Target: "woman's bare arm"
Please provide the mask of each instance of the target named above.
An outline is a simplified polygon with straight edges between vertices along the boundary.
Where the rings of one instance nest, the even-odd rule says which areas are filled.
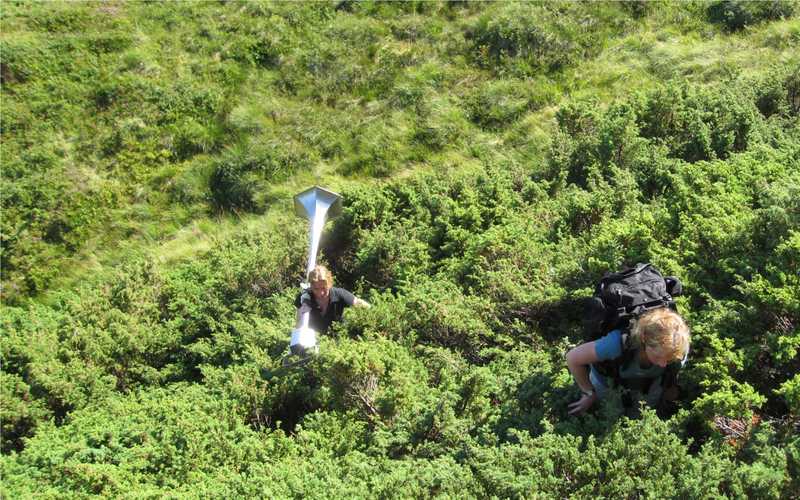
[[[572,349],[567,353],[566,358],[568,368],[582,392],[590,392],[594,389],[589,378],[589,365],[599,361],[595,347],[595,342],[589,342],[580,345]]]
[[[589,365],[600,360],[596,353],[595,342],[589,342],[580,345],[570,350],[566,356],[567,365],[577,384],[583,394],[581,398],[568,406],[570,414],[576,415],[585,412],[597,399],[594,389],[589,376]]]

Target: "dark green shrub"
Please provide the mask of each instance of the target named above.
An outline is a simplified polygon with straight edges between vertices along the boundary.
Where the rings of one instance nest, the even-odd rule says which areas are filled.
[[[755,104],[761,114],[768,118],[774,115],[788,115],[790,111],[791,96],[787,87],[790,82],[790,75],[785,75],[783,71],[774,71],[774,72],[755,84]]]
[[[397,297],[383,296],[380,300],[385,303],[381,305],[370,320],[362,319],[353,328],[353,333],[372,332],[398,341],[406,345],[417,343],[443,347],[457,352],[473,362],[479,361],[482,349],[490,345],[508,343],[506,332],[493,333],[494,328],[492,305],[483,298],[464,294],[451,282],[445,279],[431,279],[419,274],[413,281],[404,281],[399,288]]]
[[[797,111],[800,107],[796,64],[764,73],[748,51],[715,68],[753,76],[716,84],[702,57],[682,62],[684,83],[705,76],[704,87],[666,83],[626,97],[614,103],[561,101],[564,95],[617,94],[626,83],[607,79],[619,70],[579,79],[568,70],[586,56],[621,65],[678,50],[672,39],[709,46],[696,16],[709,6],[646,3],[299,3],[254,1],[243,3],[4,3],[3,59],[2,274],[4,307],[0,313],[2,496],[11,498],[108,496],[233,498],[562,497],[792,498],[798,490],[798,276]],[[692,328],[693,346],[673,418],[665,423],[647,411],[638,422],[623,418],[618,394],[579,419],[565,414],[579,394],[563,362],[563,352],[580,340],[580,300],[604,272],[644,259],[684,280],[686,295],[678,301]],[[283,367],[307,246],[307,225],[287,212],[293,185],[314,174],[335,184],[332,168],[347,174],[344,212],[324,235],[320,262],[330,262],[338,283],[372,302],[372,309],[354,308],[321,339],[321,354],[304,366]],[[769,54],[792,47],[794,25],[783,23],[738,40],[746,52],[756,43]],[[219,210],[279,211],[243,220],[246,227],[234,236],[236,220],[206,221],[207,203]],[[376,183],[359,182],[358,176],[390,177],[406,166],[425,170]],[[73,292],[26,298],[68,284],[70,272],[82,283]],[[632,19],[641,15],[667,23],[651,33]],[[159,257],[131,263],[130,255],[153,250]],[[558,104],[556,133],[548,130],[552,104]],[[231,135],[242,146],[219,153]],[[120,272],[98,271],[113,263]]]
[[[478,65],[488,68],[506,68],[514,74],[532,76],[539,71],[557,71],[573,63],[580,53],[580,48],[570,35],[561,30],[545,10],[526,3],[503,4],[499,12],[492,12],[482,16],[468,28],[465,36],[470,43],[470,56]]]
[[[757,110],[750,93],[733,85],[711,90],[696,90],[671,85],[660,87],[647,95],[633,98],[626,102],[613,105],[606,112],[599,112],[593,102],[572,103],[559,109],[557,116],[561,133],[551,147],[552,162],[569,165],[567,180],[584,185],[580,180],[586,178],[585,169],[595,162],[605,165],[612,163],[620,167],[640,169],[643,164],[661,156],[658,151],[648,151],[648,145],[662,145],[668,149],[669,155],[691,162],[720,158],[724,159],[735,153],[744,151],[759,140]],[[648,183],[646,179],[641,179],[643,185]]]
[[[24,82],[36,75],[36,70],[42,58],[42,54],[37,44],[26,41],[15,42],[3,39],[0,43],[0,50],[3,54],[3,60],[1,65],[2,71],[0,73],[4,87]]]
[[[622,0],[620,3],[623,9],[627,12],[635,19],[639,19],[647,16],[652,10],[652,6],[655,2],[644,0]]]
[[[723,24],[728,31],[738,31],[757,23],[789,17],[794,13],[796,2],[789,0],[719,0],[708,6],[707,13],[709,20],[713,23]]]
[[[226,55],[234,60],[247,63],[264,68],[277,68],[280,64],[282,53],[285,49],[282,45],[279,38],[280,34],[280,26],[274,26],[270,33],[258,32],[254,32],[248,36],[244,36],[237,37]]]
[[[462,295],[456,286],[443,280],[438,281],[416,282],[406,293],[405,301],[407,309],[401,316],[410,331],[416,331],[419,341],[440,346],[460,352],[468,359],[476,360],[481,350],[495,337],[489,324],[493,307],[483,298]]]
[[[420,238],[419,230],[413,227],[382,225],[371,229],[365,234],[361,244],[353,256],[352,264],[358,271],[359,278],[371,286],[382,288],[395,288],[398,284],[410,281],[419,276],[429,272],[431,265],[427,246],[423,243],[424,237]]]
[[[74,414],[67,425],[60,427],[48,425],[12,463],[3,468],[14,479],[4,482],[4,490],[17,496],[28,496],[41,494],[70,495],[80,492],[87,494],[117,495],[144,487],[149,491],[170,490],[195,482],[207,474],[239,466],[250,461],[260,462],[267,458],[261,445],[262,441],[254,432],[240,423],[235,409],[229,402],[213,398],[201,387],[184,385],[139,392],[127,398],[113,398]],[[53,464],[35,480],[28,474],[45,462]]]
[[[134,42],[131,36],[126,33],[120,32],[106,32],[99,34],[93,34],[85,36],[85,41],[86,45],[89,50],[98,54],[117,52],[122,51],[132,46]]]
[[[49,32],[62,33],[72,33],[72,34],[84,32],[91,22],[94,12],[87,6],[81,6],[81,8],[70,8],[64,4],[56,4],[52,7],[48,6],[39,6],[31,9],[31,14],[27,19],[27,24],[35,30],[41,30]]]
[[[348,412],[360,419],[375,424],[380,420],[389,424],[398,419],[409,419],[419,414],[423,403],[420,393],[426,390],[426,374],[420,363],[412,358],[406,348],[392,341],[377,339],[365,342],[341,339],[335,345],[327,344],[322,355],[319,375],[321,379],[321,393],[327,397],[327,406],[338,411]]]
[[[750,280],[742,281],[738,287],[742,294],[741,298],[743,323],[750,328],[743,328],[741,336],[743,343],[750,352],[757,352],[762,348],[758,342],[766,344],[768,353],[748,356],[747,370],[761,373],[762,377],[754,377],[752,382],[762,394],[769,394],[775,386],[789,382],[798,367],[798,351],[800,351],[800,337],[796,334],[797,326],[800,322],[800,303],[795,299],[800,291],[800,282],[789,269],[800,253],[800,237],[797,231],[778,233],[781,241],[772,248],[763,270],[754,274]],[[760,332],[756,341],[750,337],[751,330]],[[792,412],[792,400],[787,396],[788,407]]]
[[[468,111],[470,120],[484,128],[493,129],[501,128],[510,124],[528,112],[538,109],[547,104],[547,96],[540,95],[535,86],[532,82],[516,80],[492,80],[479,88],[471,95],[467,97],[466,107]]]
[[[177,160],[184,160],[201,153],[208,153],[215,149],[220,138],[219,126],[213,123],[202,124],[192,119],[188,119],[176,126],[173,138],[172,150]]]
[[[790,413],[796,417],[800,415],[800,374],[796,374],[792,379],[788,380],[776,391],[783,396],[785,400]]]
[[[275,140],[264,142],[255,139],[228,149],[215,164],[209,180],[209,188],[214,206],[219,210],[235,211],[239,210],[259,212],[265,210],[267,202],[264,198],[270,183],[279,181],[286,178],[294,172],[309,169],[313,163],[313,157],[298,144],[290,141],[282,142]]]
[[[0,449],[4,455],[13,451],[20,452],[24,446],[24,439],[32,437],[35,433],[38,425],[47,421],[53,417],[52,413],[46,406],[44,402],[33,395],[30,386],[24,382],[20,375],[13,373],[8,373],[4,366],[4,370],[0,375],[0,393],[3,403],[0,409],[0,420],[2,424],[2,441]]]

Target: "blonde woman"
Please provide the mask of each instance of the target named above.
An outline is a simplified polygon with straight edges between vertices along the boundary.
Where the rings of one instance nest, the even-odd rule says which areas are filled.
[[[629,389],[640,399],[644,399],[650,407],[655,407],[663,400],[674,400],[677,396],[677,389],[674,385],[674,375],[688,356],[690,341],[689,329],[682,317],[670,308],[660,308],[645,313],[635,320],[628,331],[614,330],[598,340],[582,344],[569,351],[566,356],[568,368],[583,394],[579,400],[569,405],[569,413],[575,415],[585,412],[599,399],[603,398],[610,387],[620,385]]]
[[[369,303],[357,297],[345,289],[333,287],[333,275],[325,266],[318,265],[308,273],[307,279],[310,287],[296,297],[295,304],[297,310],[297,327],[300,327],[302,314],[309,312],[309,327],[320,333],[325,333],[333,321],[341,321],[344,310],[348,307],[370,307]]]

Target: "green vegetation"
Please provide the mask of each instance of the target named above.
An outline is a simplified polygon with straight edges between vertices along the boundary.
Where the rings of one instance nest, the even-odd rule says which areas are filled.
[[[0,10],[0,75],[2,79],[0,394],[2,496],[12,498],[153,497],[473,497],[478,498],[713,497],[792,498],[800,488],[800,25],[794,2],[355,2],[5,2]],[[644,260],[685,282],[679,305],[693,331],[691,359],[681,376],[682,399],[662,416],[647,410],[639,420],[625,418],[617,396],[589,415],[571,419],[566,404],[579,396],[562,359],[568,347],[581,341],[579,301],[605,271]],[[314,182],[344,194],[344,213],[326,226],[321,257],[341,284],[372,302],[372,309],[354,309],[321,340],[321,354],[302,368],[281,368],[307,252],[307,226],[291,215],[291,196]]]

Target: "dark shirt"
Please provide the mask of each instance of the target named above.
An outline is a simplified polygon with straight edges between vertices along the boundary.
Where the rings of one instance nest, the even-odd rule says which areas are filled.
[[[319,306],[310,290],[307,290],[298,295],[295,301],[295,307],[299,308],[304,304],[310,305],[309,324],[308,326],[319,333],[325,333],[333,321],[340,321],[343,315],[344,309],[353,305],[356,297],[350,292],[342,288],[332,287],[329,292],[330,298],[330,302],[326,311],[325,315],[323,315]]]

